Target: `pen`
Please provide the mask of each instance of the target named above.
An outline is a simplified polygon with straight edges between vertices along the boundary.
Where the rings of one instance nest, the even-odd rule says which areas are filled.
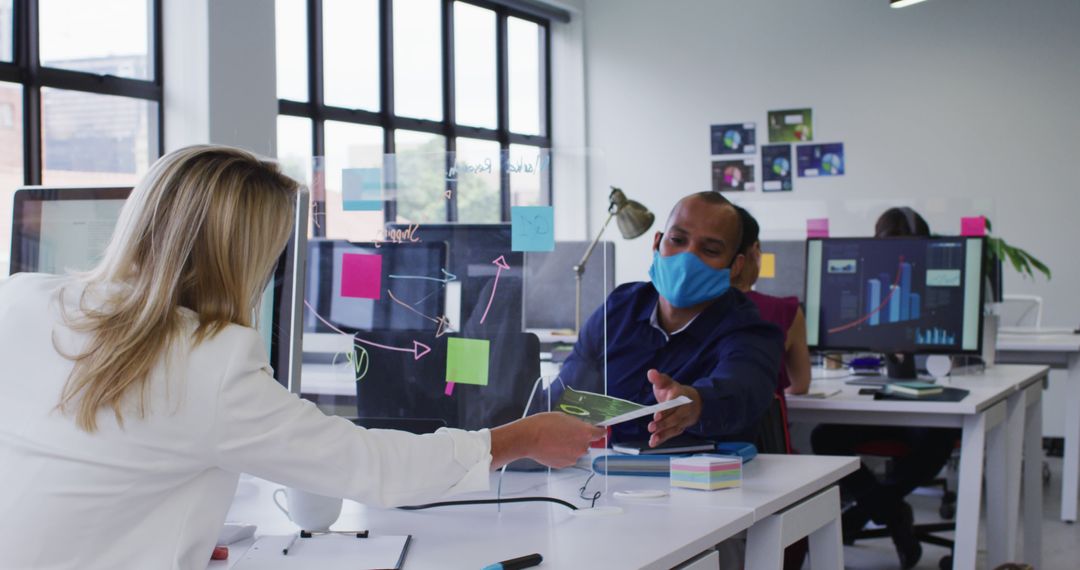
[[[294,534],[288,544],[283,548],[282,553],[284,555],[288,555],[289,551],[293,546],[300,534]]]
[[[540,565],[543,559],[540,554],[536,553],[528,555],[492,564],[485,567],[481,570],[519,570]]]

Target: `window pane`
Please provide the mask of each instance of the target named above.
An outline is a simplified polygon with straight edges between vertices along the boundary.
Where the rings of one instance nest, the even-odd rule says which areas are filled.
[[[286,174],[310,186],[312,165],[312,121],[308,118],[288,116],[277,116],[277,150],[278,160]]]
[[[459,221],[477,223],[501,221],[500,172],[500,146],[498,142],[473,139],[458,138],[454,165],[457,173],[457,204]]]
[[[508,76],[510,130],[515,133],[528,134],[541,134],[542,69],[541,62],[542,28],[535,23],[511,17],[507,21],[507,29],[509,71]]]
[[[494,11],[461,2],[454,2],[454,38],[456,122],[463,125],[491,128],[497,127],[496,76],[496,21]]]
[[[13,194],[16,188],[24,183],[22,168],[23,154],[22,104],[21,100],[22,94],[21,86],[8,83],[0,83],[0,277],[7,276],[9,265]]]
[[[381,168],[383,163],[383,133],[380,127],[328,121],[325,124],[325,150],[326,220],[326,237],[361,242],[375,240],[376,232],[383,227],[383,211],[344,211],[342,192],[342,170],[346,168]]]
[[[146,171],[149,165],[157,157],[158,139],[158,104],[152,101],[48,88],[42,88],[43,162],[43,182],[52,185],[85,184],[134,184]]]
[[[377,0],[323,0],[323,17],[324,101],[327,105],[376,111],[380,109],[379,94],[379,13]]]
[[[43,66],[53,67],[140,79],[153,79],[151,51],[151,17],[150,0],[105,0],[94,2],[83,0],[40,0],[39,8],[40,22],[40,59]]]
[[[436,120],[442,120],[441,25],[441,9],[439,0],[395,0],[393,13],[395,114],[399,116]]]
[[[511,144],[507,153],[505,163],[509,173],[512,206],[549,205],[550,163],[550,151],[539,147],[523,145]]]
[[[303,0],[276,0],[275,11],[276,33],[276,54],[277,98],[308,102],[307,63],[307,2]]]
[[[395,149],[394,163],[396,177],[397,221],[418,223],[443,222],[447,220],[445,136],[412,131],[398,130],[395,133]]]
[[[13,14],[13,0],[0,0],[0,61],[13,61],[14,39]]]

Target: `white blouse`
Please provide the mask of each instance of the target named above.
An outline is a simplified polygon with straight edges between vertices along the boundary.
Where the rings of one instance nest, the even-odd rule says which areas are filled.
[[[98,412],[98,432],[88,434],[75,426],[74,413],[61,414],[56,406],[73,365],[54,345],[70,355],[83,351],[88,335],[67,329],[59,309],[61,287],[69,314],[77,314],[82,287],[70,278],[22,273],[0,282],[0,569],[205,568],[242,472],[319,493],[386,507],[421,502],[449,494],[488,489],[490,458],[490,433],[443,429],[423,437],[389,430],[363,430],[344,418],[326,416],[311,403],[292,395],[273,379],[261,336],[252,329],[233,325],[193,348],[189,337],[198,322],[194,313],[183,308],[186,336],[154,370],[146,387],[147,415],[139,419],[134,398],[127,400],[121,428],[109,408]]]

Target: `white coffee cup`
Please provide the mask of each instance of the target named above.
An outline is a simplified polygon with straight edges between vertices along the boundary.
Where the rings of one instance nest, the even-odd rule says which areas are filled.
[[[275,504],[289,519],[303,530],[314,531],[326,531],[339,518],[343,502],[341,498],[328,497],[289,487],[275,490],[272,497]],[[282,505],[278,498],[279,493],[285,494],[287,507]]]

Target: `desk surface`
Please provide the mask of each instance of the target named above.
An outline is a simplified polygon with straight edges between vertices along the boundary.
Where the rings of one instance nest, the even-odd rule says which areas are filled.
[[[409,570],[461,568],[477,569],[487,564],[535,552],[544,555],[544,568],[670,568],[747,529],[754,522],[789,506],[833,484],[858,467],[856,458],[761,455],[746,466],[743,488],[711,492],[669,488],[667,478],[595,476],[589,484],[587,495],[597,490],[604,492],[596,506],[621,508],[620,514],[582,516],[561,506],[538,503],[504,505],[500,514],[496,506],[447,507],[415,512],[372,508],[347,500],[335,530],[365,529],[384,534],[412,534],[414,540],[405,563]],[[272,504],[271,495],[277,484],[251,478],[242,479],[229,520],[259,524],[258,534],[287,534],[297,530]],[[503,482],[503,497],[547,495],[562,498],[582,507],[588,504],[577,495],[589,472],[577,468],[550,472],[526,473],[508,472]],[[617,499],[612,495],[617,489],[670,489],[670,495],[660,499]],[[232,545],[229,562],[211,562],[210,569],[227,568],[251,545],[251,540]],[[493,497],[499,477],[493,474],[491,491],[454,497],[458,499]]]
[[[543,555],[545,568],[567,569],[586,568],[618,568],[667,569],[685,561],[748,528],[753,522],[753,512],[739,509],[665,508],[639,504],[621,505],[622,513],[581,516],[563,506],[543,503],[507,504],[499,512],[496,505],[446,507],[414,512],[374,508],[346,501],[335,530],[370,530],[373,534],[410,535],[414,536],[404,566],[409,570],[477,569],[499,561],[537,552]],[[277,485],[261,480],[246,480],[229,517],[259,525],[258,534],[287,534],[297,530],[272,504],[271,495]],[[546,495],[546,475],[509,473],[504,483],[504,496]],[[211,562],[209,569],[226,568],[241,558],[252,540],[232,545],[228,562]],[[587,475],[578,470],[564,488],[574,487],[573,502],[584,507],[576,492]],[[555,473],[553,479],[566,478],[565,473]],[[517,488],[519,492],[507,493],[508,487]]]
[[[857,470],[860,464],[857,457],[798,455],[776,455],[762,454],[744,466],[744,477],[742,487],[718,492],[704,492],[690,489],[670,488],[668,478],[653,477],[609,476],[606,487],[598,486],[610,499],[607,504],[646,504],[662,506],[744,509],[754,512],[754,521],[763,519],[838,482],[841,478]],[[669,491],[669,496],[659,499],[617,499],[612,496],[615,491],[654,489]]]
[[[1076,334],[1009,334],[1003,333],[998,335],[996,349],[1000,351],[1029,351],[1052,352],[1080,352],[1080,335]]]
[[[872,395],[858,395],[859,390],[866,386],[845,385],[845,379],[814,379],[812,389],[830,390],[841,389],[841,393],[825,398],[788,398],[788,409],[794,412],[803,411],[841,411],[887,413],[910,413],[944,415],[970,415],[982,412],[1016,391],[1024,388],[1046,376],[1047,366],[1027,365],[997,365],[987,368],[984,373],[946,378],[940,385],[970,390],[968,396],[958,402],[921,401],[915,400],[874,400]]]

